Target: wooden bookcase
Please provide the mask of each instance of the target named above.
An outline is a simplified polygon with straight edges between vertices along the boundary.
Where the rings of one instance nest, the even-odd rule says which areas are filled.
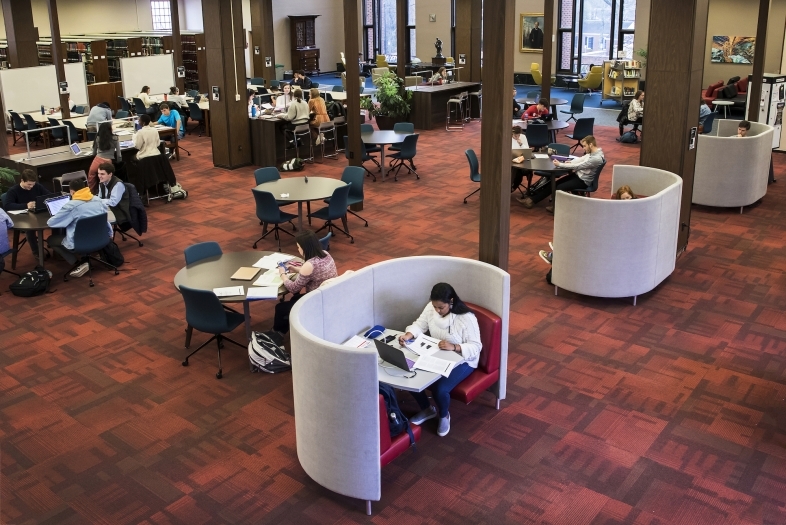
[[[293,71],[302,70],[307,74],[318,75],[320,70],[320,51],[315,44],[315,20],[319,15],[303,15],[299,16],[289,16],[290,22],[291,52],[291,58]]]
[[[604,61],[603,77],[602,98],[601,102],[608,99],[615,100],[621,104],[625,99],[632,99],[639,88],[641,69],[640,63],[635,61],[614,60],[616,61]]]

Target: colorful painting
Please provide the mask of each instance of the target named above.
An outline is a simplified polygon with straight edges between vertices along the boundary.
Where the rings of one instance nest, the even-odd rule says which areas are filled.
[[[755,37],[713,36],[711,52],[711,62],[716,63],[725,63],[752,64],[754,60],[755,42]]]

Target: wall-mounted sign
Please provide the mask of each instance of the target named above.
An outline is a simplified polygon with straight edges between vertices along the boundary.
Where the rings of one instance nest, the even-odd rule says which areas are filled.
[[[185,67],[183,66],[178,66],[177,69],[177,74],[178,78],[184,78],[185,76]]]
[[[60,94],[67,94],[69,93],[68,82],[59,82],[59,90]]]
[[[697,127],[692,127],[690,133],[689,150],[691,150],[695,149],[696,145],[697,135]]]
[[[217,86],[212,86],[212,100],[215,101],[219,101],[219,87]]]
[[[272,57],[265,57],[265,67],[272,67]]]
[[[254,54],[256,55],[260,55],[260,47],[258,46],[254,46]]]
[[[465,65],[466,63],[466,54],[459,54],[458,57],[458,61],[459,65]]]

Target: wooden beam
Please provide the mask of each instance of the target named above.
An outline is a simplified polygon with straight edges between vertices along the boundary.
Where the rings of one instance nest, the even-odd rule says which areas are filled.
[[[360,106],[359,101],[360,97],[359,64],[357,58],[359,51],[359,9],[358,0],[343,0],[344,12],[344,39],[346,62],[346,88],[347,98],[346,102],[348,142],[346,145],[349,165],[362,166],[361,151],[360,124]]]
[[[52,41],[51,46],[52,60],[55,67],[57,79],[58,83],[66,82],[64,64],[66,60],[66,56],[64,47],[61,42],[58,13],[57,8],[57,0],[47,0],[49,14],[51,37]],[[62,118],[70,118],[69,94],[60,94],[60,102]]]
[[[401,78],[406,77],[406,66],[408,59],[408,32],[406,28],[408,20],[408,0],[396,0],[397,16],[397,75]]]
[[[183,58],[181,37],[179,19],[178,0],[170,0],[171,25],[172,31],[172,46],[173,62],[175,69],[175,84],[181,94],[185,94],[185,77],[182,78],[177,75],[177,68],[183,66]]]
[[[552,58],[554,28],[555,24],[554,13],[555,8],[554,4],[554,0],[544,0],[544,26],[543,31],[544,35],[543,40],[542,73],[541,98],[550,98],[551,78],[551,74],[553,69]]]
[[[272,0],[250,0],[251,11],[252,47],[252,54],[254,77],[266,78],[266,82],[275,78],[275,58],[273,24],[273,13]],[[269,58],[269,67],[266,58]],[[259,51],[257,54],[257,47]]]
[[[39,65],[37,42],[39,38],[38,30],[33,23],[31,0],[2,0],[2,8],[8,46],[8,61],[11,68],[30,67],[35,67]]]
[[[771,0],[759,0],[759,7],[756,36],[756,44],[754,54],[754,60],[752,76],[752,81],[750,84],[749,103],[747,116],[750,121],[759,121],[761,100],[762,82],[765,66],[768,21],[770,14],[771,4]]]
[[[9,155],[8,141],[6,125],[5,118],[0,118],[0,157],[4,157]],[[0,115],[5,115],[5,112],[2,101],[2,97],[0,97]]]
[[[483,124],[481,128],[481,174],[479,248],[479,260],[486,262],[507,270],[509,251],[511,170],[510,141],[511,118],[510,97],[510,88],[513,75],[513,57],[515,37],[515,0],[485,0],[483,21],[484,47],[484,95]]]

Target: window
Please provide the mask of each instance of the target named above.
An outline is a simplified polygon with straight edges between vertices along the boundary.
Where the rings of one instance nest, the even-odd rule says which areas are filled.
[[[377,54],[384,54],[388,62],[396,63],[399,52],[397,48],[397,21],[396,0],[363,0],[363,55],[366,60],[375,60]],[[406,27],[409,43],[409,50],[400,50],[402,55],[406,55],[407,63],[415,51],[415,0],[409,0],[407,6],[408,10]]]
[[[151,6],[153,25],[154,30],[172,30],[170,3],[169,1],[155,1],[151,1]]]

